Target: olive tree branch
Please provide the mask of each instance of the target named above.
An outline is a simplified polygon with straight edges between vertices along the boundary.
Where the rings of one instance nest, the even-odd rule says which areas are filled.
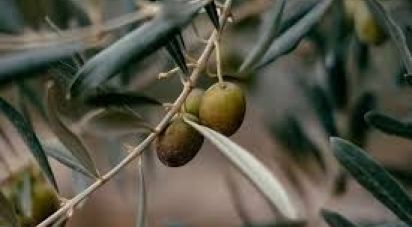
[[[214,48],[215,41],[219,38],[220,32],[215,29],[211,35],[203,52],[197,61],[197,65],[187,80],[184,84],[184,87],[181,93],[175,101],[172,107],[166,114],[156,127],[154,132],[150,134],[137,146],[119,163],[112,169],[98,179],[85,190],[66,202],[62,207],[42,222],[36,227],[45,227],[51,224],[64,214],[71,210],[80,202],[103,185],[119,172],[133,160],[141,155],[144,149],[146,149],[151,143],[168,124],[174,115],[178,112],[200,76],[202,72],[206,67],[210,56]],[[220,18],[220,25],[224,26],[228,18],[232,2],[232,0],[226,0],[222,14]]]

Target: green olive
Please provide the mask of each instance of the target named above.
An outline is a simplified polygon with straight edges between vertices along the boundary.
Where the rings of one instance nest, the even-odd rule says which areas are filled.
[[[199,117],[202,124],[223,134],[229,136],[233,134],[238,130],[242,123],[244,118],[246,107],[246,103],[243,91],[238,85],[230,82],[223,82],[221,83],[217,83],[211,86],[204,94],[201,101],[199,111]]]
[[[172,167],[178,167],[184,165],[193,159],[200,149],[203,143],[204,139],[202,135],[200,134],[183,120],[182,116],[176,116],[171,122],[162,133],[160,133],[156,141],[156,147],[157,155],[160,161],[167,166]],[[197,117],[187,113],[183,116],[195,122],[199,122],[198,121]]]
[[[192,90],[186,99],[186,100],[184,104],[184,111],[187,113],[189,113],[195,116],[198,116],[199,114],[199,108],[201,99],[204,93],[204,90],[199,88],[196,88]]]
[[[32,219],[34,224],[38,224],[59,209],[60,203],[56,193],[54,191],[50,186],[43,182],[37,182],[33,184],[32,193]]]
[[[360,41],[367,44],[376,45],[382,44],[386,39],[386,34],[378,24],[373,15],[370,11],[367,5],[364,1],[356,0],[351,0],[356,2],[356,5],[354,7],[354,12],[353,14],[354,18],[355,30],[358,37]]]

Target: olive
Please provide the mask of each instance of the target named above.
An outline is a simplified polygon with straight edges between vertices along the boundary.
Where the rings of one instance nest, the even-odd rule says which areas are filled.
[[[199,118],[202,124],[227,136],[234,134],[238,130],[242,123],[244,118],[246,107],[246,103],[243,91],[238,85],[230,82],[220,82],[211,86],[204,94],[201,100],[199,111]]]
[[[32,217],[31,217],[33,221],[36,225],[40,223],[49,216],[59,209],[60,203],[56,193],[51,187],[44,182],[34,182],[32,190]]]
[[[193,159],[200,149],[203,143],[204,139],[202,135],[184,121],[183,117],[195,122],[199,122],[198,118],[195,116],[184,112],[183,116],[176,116],[171,122],[165,129],[162,133],[160,133],[156,140],[156,147],[157,155],[160,161],[167,166],[172,167],[178,167],[184,165]]]
[[[184,111],[187,113],[193,114],[194,116],[198,116],[199,114],[199,108],[201,99],[204,93],[204,90],[199,88],[194,88],[189,94],[183,106],[184,107]]]
[[[366,3],[363,1],[356,0],[356,5],[354,6],[354,10],[353,14],[354,18],[355,29],[357,36],[361,42],[368,44],[374,45],[378,45],[382,43],[386,40],[386,34],[378,24],[373,15],[369,9]]]

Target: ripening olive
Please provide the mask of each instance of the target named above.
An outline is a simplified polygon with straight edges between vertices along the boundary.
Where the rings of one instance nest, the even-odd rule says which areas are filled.
[[[204,90],[199,88],[196,88],[192,90],[186,99],[186,100],[183,107],[184,107],[184,111],[187,113],[193,114],[194,116],[198,116],[199,114],[199,107],[201,99],[204,93]]]
[[[160,133],[156,141],[156,147],[157,155],[160,161],[167,166],[172,167],[178,167],[184,165],[194,158],[200,149],[203,143],[204,139],[202,135],[200,134],[183,120],[182,116],[176,116],[171,122],[162,133]],[[198,118],[190,114],[186,113],[183,116],[195,122],[198,122]]]
[[[229,82],[223,82],[221,83],[217,83],[211,86],[204,94],[201,101],[199,111],[199,117],[202,124],[223,134],[229,136],[236,132],[241,125],[243,121],[246,108],[246,103],[243,91],[240,87],[233,83]]]
[[[378,45],[382,43],[386,40],[386,34],[378,24],[373,15],[364,1],[352,0],[357,3],[354,7],[354,12],[353,12],[355,28],[356,33],[360,41],[369,44],[374,45]]]
[[[59,209],[60,205],[59,199],[56,194],[50,186],[43,182],[37,182],[33,184],[32,193],[32,219],[34,224],[38,224]]]

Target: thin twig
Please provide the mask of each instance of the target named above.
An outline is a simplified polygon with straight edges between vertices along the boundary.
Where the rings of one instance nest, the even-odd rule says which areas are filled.
[[[210,37],[206,46],[197,63],[198,66],[193,70],[189,79],[185,82],[184,87],[181,93],[174,103],[173,106],[156,127],[155,131],[147,136],[138,146],[134,148],[132,152],[121,161],[121,162],[82,192],[66,202],[62,207],[42,222],[36,227],[46,227],[63,215],[103,185],[133,160],[141,155],[143,150],[151,144],[151,143],[168,124],[174,115],[178,112],[200,76],[207,64],[209,58],[214,48],[214,43],[220,34],[218,31],[214,30]],[[229,10],[231,6],[232,0],[226,0],[223,13],[220,19],[220,23],[224,25],[229,14]]]

